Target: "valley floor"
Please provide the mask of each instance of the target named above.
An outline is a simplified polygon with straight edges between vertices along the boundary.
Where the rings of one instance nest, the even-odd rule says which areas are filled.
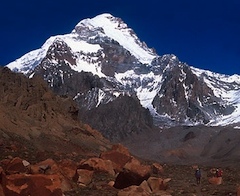
[[[193,196],[193,195],[202,196],[208,196],[212,195],[221,196],[233,196],[237,195],[237,188],[240,183],[239,168],[222,168],[223,172],[223,179],[222,184],[216,185],[209,183],[209,179],[212,175],[210,172],[211,167],[207,167],[201,166],[202,174],[201,184],[197,186],[196,180],[194,175],[194,171],[191,166],[171,165],[166,165],[164,170],[164,174],[172,179],[169,183],[169,188],[172,192],[172,195]]]

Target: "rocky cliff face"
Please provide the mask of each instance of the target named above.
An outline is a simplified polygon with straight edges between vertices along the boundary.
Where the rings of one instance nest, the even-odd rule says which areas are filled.
[[[106,104],[100,106],[91,110],[85,111],[80,114],[82,120],[90,124],[95,128],[101,130],[104,136],[108,138],[112,141],[122,141],[126,138],[134,134],[138,134],[142,132],[151,132],[154,126],[152,117],[149,111],[141,106],[137,98],[126,96],[121,96],[113,101]]]
[[[153,105],[156,109],[157,113],[162,115],[166,114],[172,117],[175,121],[187,124],[191,122],[198,124],[206,124],[208,123],[217,116],[221,115],[225,115],[233,112],[234,108],[232,105],[224,103],[224,101],[214,95],[213,89],[208,86],[204,80],[193,73],[190,67],[185,64],[181,64],[178,66],[173,66],[167,71],[163,74],[164,80],[162,84],[161,88],[156,95],[153,100]]]
[[[103,14],[90,19],[85,19],[79,22],[71,33],[64,35],[60,35],[49,38],[41,48],[31,52],[11,63],[7,66],[13,70],[24,73],[30,78],[35,74],[45,79],[52,90],[62,96],[71,96],[81,110],[90,111],[88,110],[99,111],[98,107],[108,104],[113,107],[117,107],[118,103],[113,103],[122,95],[137,98],[136,103],[140,102],[141,106],[149,110],[154,120],[154,124],[160,127],[184,125],[224,125],[238,123],[240,114],[240,76],[228,76],[194,68],[180,61],[175,55],[169,54],[159,56],[143,42],[142,43],[132,29],[127,26],[121,19],[108,14]],[[104,121],[105,125],[101,126],[103,134],[108,132],[114,128],[109,127],[111,120],[110,122]],[[101,117],[98,112],[91,113],[96,120]],[[128,120],[129,114],[122,113],[121,119]],[[135,119],[142,119],[143,113],[137,113],[138,117]],[[148,127],[144,120],[141,123]],[[123,126],[118,128],[122,130]],[[127,129],[131,129],[130,125]]]
[[[49,87],[56,93],[62,96],[69,96],[73,98],[78,107],[81,111],[80,120],[89,124],[102,132],[104,136],[113,140],[117,140],[122,139],[130,134],[140,132],[144,129],[151,129],[152,125],[152,120],[149,111],[141,106],[135,92],[131,92],[130,87],[126,87],[112,77],[115,73],[127,71],[136,58],[135,58],[121,46],[117,43],[115,41],[99,43],[104,49],[106,55],[102,64],[102,72],[108,76],[108,78],[99,77],[98,75],[94,75],[90,72],[82,72],[74,71],[70,66],[76,61],[76,57],[66,43],[60,40],[56,40],[49,48],[46,56],[39,65],[34,69],[34,75],[42,77],[47,81]],[[104,113],[104,120],[99,120]],[[133,119],[131,123],[129,121],[129,116]],[[127,98],[120,98],[119,95],[126,97]],[[124,65],[119,66],[119,62]],[[32,72],[27,75],[31,76]],[[131,98],[131,96],[135,96],[135,98]],[[119,112],[121,108],[121,114]]]

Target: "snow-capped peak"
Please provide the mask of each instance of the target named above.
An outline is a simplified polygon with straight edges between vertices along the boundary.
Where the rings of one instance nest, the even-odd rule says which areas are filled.
[[[81,21],[76,25],[75,29],[79,28],[80,27],[87,27],[91,30],[97,29],[101,28],[103,30],[103,34],[104,34],[109,37],[116,41],[126,49],[140,61],[141,63],[146,64],[150,64],[151,62],[157,55],[153,53],[153,51],[144,45],[138,38],[131,28],[128,28],[127,24],[126,24],[119,18],[114,17],[110,14],[106,13],[97,16],[91,19],[85,19]],[[74,29],[73,32],[77,32]]]
[[[60,39],[64,41],[71,48],[74,53],[82,53],[80,52],[88,53],[97,52],[101,47],[97,44],[88,43],[89,35],[87,36],[87,40],[81,39],[80,33],[84,33],[84,29],[88,31],[95,31],[96,29],[96,34],[104,37],[108,37],[118,42],[121,46],[127,50],[137,59],[144,64],[150,64],[157,55],[143,43],[139,40],[135,33],[119,18],[114,17],[110,14],[102,14],[90,19],[85,19],[79,22],[71,33],[63,35],[58,35],[50,37],[42,46],[41,48],[32,51],[26,54],[12,62],[7,65],[10,69],[17,72],[21,72],[27,74],[37,66],[42,61],[46,54],[49,47],[56,39]],[[79,70],[81,69],[75,66],[75,69]],[[80,28],[80,32],[76,30]]]
[[[77,95],[78,103],[84,103],[88,109],[113,100],[117,96],[121,94],[137,95],[140,102],[144,107],[149,109],[157,120],[162,123],[162,119],[168,123],[174,121],[185,124],[194,123],[209,123],[209,125],[225,125],[229,123],[236,123],[240,122],[240,76],[237,75],[229,76],[218,74],[212,72],[191,67],[184,63],[181,63],[175,55],[170,54],[159,56],[146,46],[147,45],[140,41],[132,29],[119,18],[114,17],[110,14],[102,14],[93,18],[81,20],[70,34],[52,36],[38,49],[30,52],[11,63],[7,65],[12,71],[21,72],[29,76],[36,74],[42,75],[45,80],[49,82],[51,88],[56,88],[57,92],[64,91],[69,88],[71,93]],[[81,71],[93,73],[94,77],[88,76],[86,87],[84,85],[80,87],[70,87],[62,88],[59,84],[65,85],[67,81],[72,84],[76,85],[78,83],[70,81],[74,78],[77,81],[83,81],[78,78],[86,77],[82,75],[78,75]],[[99,82],[95,75],[99,75]],[[93,78],[94,82],[90,82]],[[87,93],[84,92],[88,89]]]

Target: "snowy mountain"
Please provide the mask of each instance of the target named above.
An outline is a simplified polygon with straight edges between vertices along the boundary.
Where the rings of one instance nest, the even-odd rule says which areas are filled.
[[[23,73],[31,78],[35,75],[39,75],[44,78],[52,89],[58,94],[71,96],[78,103],[79,107],[87,112],[92,110],[96,111],[100,110],[104,110],[104,106],[117,100],[119,97],[126,96],[137,98],[142,106],[149,110],[154,119],[154,124],[160,126],[191,125],[197,125],[201,124],[210,125],[223,125],[236,124],[240,122],[240,75],[229,76],[195,68],[182,62],[173,54],[159,55],[155,53],[153,49],[148,48],[146,44],[139,39],[132,29],[127,26],[121,19],[108,14],[102,14],[90,19],[85,19],[79,22],[71,33],[64,35],[59,35],[51,37],[43,44],[41,48],[30,52],[7,65],[13,71]],[[90,115],[95,115],[92,111]]]

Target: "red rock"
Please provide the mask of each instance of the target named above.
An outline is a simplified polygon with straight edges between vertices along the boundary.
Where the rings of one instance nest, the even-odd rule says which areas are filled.
[[[152,166],[152,170],[153,174],[158,174],[156,175],[163,174],[164,171],[163,166],[158,163],[153,163]]]
[[[28,172],[28,168],[23,165],[23,159],[19,158],[20,157],[16,157],[12,159],[8,164],[6,168],[6,173],[9,174],[21,173],[25,173]]]
[[[94,172],[89,170],[81,169],[77,169],[75,174],[73,178],[73,180],[79,184],[82,184],[87,185],[91,183],[93,175]]]
[[[73,178],[75,174],[77,169],[77,165],[74,161],[66,159],[62,160],[62,161],[58,163],[59,169],[60,169],[62,174],[69,179],[72,179]]]
[[[115,151],[119,152],[128,156],[131,156],[128,149],[121,144],[116,144],[112,146],[112,150]]]
[[[61,189],[63,192],[72,190],[73,186],[71,181],[66,178],[62,177],[64,176],[59,176],[61,183]]]
[[[142,165],[137,159],[132,157],[130,161],[125,164],[124,169],[127,170],[131,171],[137,174],[142,177],[146,177],[147,175],[149,178],[151,171],[151,167],[148,165]]]
[[[39,167],[38,165],[31,165],[30,172],[32,174],[40,174]]]
[[[109,186],[113,187],[115,182],[113,181],[109,181],[108,184]]]
[[[118,192],[118,196],[150,196],[150,193],[147,192],[142,188],[138,186],[134,185],[131,186],[123,189]]]
[[[104,159],[105,160],[109,160],[113,162],[114,164],[113,163],[114,168],[116,171],[117,172],[121,171],[123,167],[131,158],[129,155],[125,154],[122,153],[114,150],[110,150],[112,151],[103,152],[100,156],[100,158]]]
[[[157,192],[157,191],[161,190],[160,187],[160,186],[163,182],[163,179],[161,178],[153,177],[149,177],[149,179],[147,181],[150,187],[153,192]]]
[[[78,165],[78,169],[85,169],[89,170],[105,172],[109,173],[109,174],[114,176],[115,175],[114,166],[113,168],[113,163],[109,160],[104,160],[100,158],[88,158],[90,159],[81,161],[79,167]]]
[[[58,166],[58,164],[53,160],[51,159],[47,159],[43,161],[31,166],[31,174],[39,174],[54,175],[52,174],[58,175],[61,182],[61,187],[62,191],[67,191],[72,189],[72,184],[71,182],[72,178],[74,175],[77,167],[75,163],[75,167],[73,164],[73,162],[69,161],[61,161]]]
[[[143,189],[144,190],[148,193],[152,193],[152,191],[150,187],[149,186],[148,182],[145,180],[140,184],[141,189],[142,187]]]
[[[147,165],[142,165],[137,159],[133,158],[124,166],[123,171],[120,172],[116,178],[115,181],[114,187],[118,189],[122,189],[132,185],[140,185],[143,181],[148,179],[150,176],[151,171],[151,167]]]
[[[19,195],[23,196],[24,195],[31,195],[58,196],[62,196],[61,183],[60,179],[58,175],[47,175],[39,174],[35,175],[19,174],[14,174],[6,176],[5,177],[3,181],[3,191],[5,195],[17,196]]]
[[[8,164],[10,163],[11,159],[4,159],[0,161],[0,165],[6,170]]]
[[[155,192],[161,190],[166,190],[168,188],[168,184],[167,183],[172,179],[170,178],[165,179],[154,177],[150,177],[147,181],[152,191]]]
[[[165,178],[167,179],[163,179],[162,183],[160,185],[159,189],[160,191],[164,190],[164,191],[168,189],[169,186],[168,183],[170,180],[171,182],[171,178]],[[158,190],[158,192],[159,192],[159,191]]]
[[[208,179],[209,183],[216,185],[218,185],[222,184],[222,177],[212,177]]]
[[[46,159],[46,160],[40,162],[34,165],[31,165],[31,173],[34,174],[55,174],[59,173],[60,170],[59,169],[58,165],[54,160],[50,159]]]
[[[52,159],[47,159],[43,161],[38,163],[37,164],[39,168],[40,173],[49,174],[54,174],[59,173],[59,168],[56,162]]]
[[[124,165],[130,160],[131,160],[131,156],[127,148],[120,144],[115,144],[117,145],[113,145],[111,150],[101,153],[100,158],[104,159],[105,160],[111,160],[113,163],[114,168],[116,172],[116,173],[121,171],[122,170]]]

